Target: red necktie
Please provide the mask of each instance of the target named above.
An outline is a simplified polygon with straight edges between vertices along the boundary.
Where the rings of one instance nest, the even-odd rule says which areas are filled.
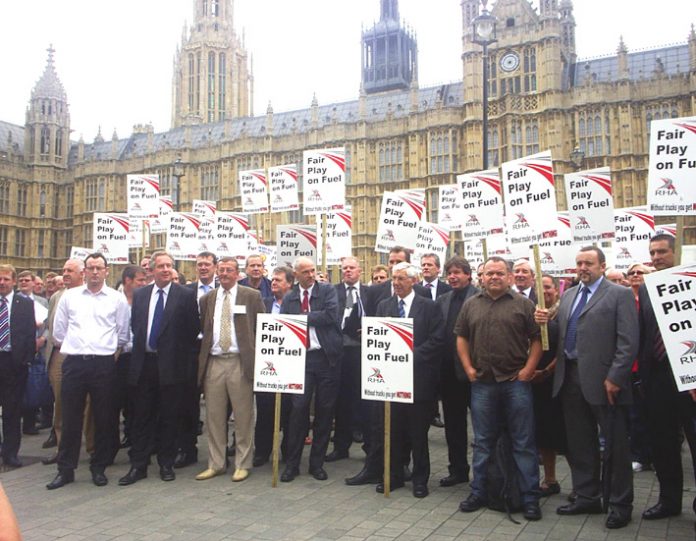
[[[301,309],[303,313],[308,313],[309,311],[309,295],[308,290],[304,290],[303,295],[303,299],[301,305]]]

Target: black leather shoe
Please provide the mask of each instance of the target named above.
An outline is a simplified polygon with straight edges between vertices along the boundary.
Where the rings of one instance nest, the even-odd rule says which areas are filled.
[[[280,478],[281,482],[290,482],[294,480],[299,474],[299,473],[298,469],[290,467],[286,467],[286,468],[283,472]]]
[[[469,481],[468,475],[464,476],[455,474],[452,474],[440,479],[439,483],[441,487],[449,487],[454,486],[461,483],[465,483]]]
[[[268,462],[269,462],[269,458],[265,457],[257,457],[255,456],[252,463],[254,467],[258,467],[262,466]]]
[[[9,457],[3,458],[3,464],[8,467],[14,468],[18,468],[23,466],[22,462],[15,456],[16,457]]]
[[[540,507],[538,502],[531,502],[523,505],[523,516],[526,520],[533,521],[537,521],[541,519],[542,515]]]
[[[482,508],[487,506],[487,502],[483,499],[473,494],[470,494],[467,499],[460,502],[459,509],[460,511],[468,513],[470,512],[474,512]]]
[[[616,513],[611,510],[605,524],[608,529],[619,529],[624,527],[628,525],[631,520],[631,516],[623,516]]]
[[[174,481],[176,477],[174,470],[171,466],[160,466],[160,477],[162,481]]]
[[[314,479],[318,480],[323,481],[328,479],[328,475],[325,470],[321,467],[318,468],[310,469],[309,472],[314,478]]]
[[[345,479],[345,484],[349,486],[356,486],[368,484],[374,484],[380,482],[380,475],[371,473],[364,467],[359,473],[354,476]]]
[[[132,466],[127,474],[119,479],[118,484],[121,486],[125,486],[133,484],[138,481],[147,477],[147,471],[133,467]]]
[[[103,471],[95,471],[90,472],[92,473],[92,479],[95,486],[100,487],[108,485],[108,480]]]
[[[556,509],[557,515],[569,515],[592,514],[603,514],[601,503],[600,501],[596,501],[584,503],[578,502],[576,499],[576,502],[561,506]]]
[[[642,518],[646,520],[654,520],[681,515],[681,509],[674,509],[670,508],[659,502],[657,504],[649,508],[642,513]]]
[[[343,459],[349,458],[349,455],[348,451],[339,451],[334,449],[334,450],[325,456],[325,462],[334,462]]]
[[[65,485],[74,482],[74,472],[71,470],[67,470],[65,471],[59,471],[55,478],[49,484],[45,485],[48,490],[52,490],[63,487]]]
[[[46,465],[50,465],[58,463],[57,462],[58,454],[57,452],[52,455],[41,460],[42,464]]]
[[[56,435],[54,430],[52,430],[49,435],[49,436],[42,444],[42,448],[45,449],[52,448],[57,446],[57,440]]]
[[[414,497],[419,498],[424,498],[428,496],[429,492],[427,485],[414,485],[413,489],[413,493]]]
[[[405,485],[404,481],[396,480],[392,479],[390,485],[390,492],[404,487]],[[376,486],[376,492],[382,494],[384,493],[384,482],[379,482]]]
[[[174,462],[173,467],[179,469],[197,463],[197,454],[187,453],[183,452],[179,452],[176,457]]]
[[[442,428],[445,426],[441,419],[440,415],[438,414],[432,419],[430,425],[438,428]]]

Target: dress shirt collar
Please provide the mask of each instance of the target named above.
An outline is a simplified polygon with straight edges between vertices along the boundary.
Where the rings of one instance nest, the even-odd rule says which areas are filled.
[[[210,284],[203,284],[200,280],[197,282],[198,286],[197,285],[197,290],[202,290],[203,293],[206,293],[214,289],[215,289],[215,280],[214,277]]]
[[[155,282],[155,284],[153,284],[153,295],[157,296],[157,290],[162,289],[166,299],[168,296],[171,288],[172,282],[169,282],[168,284],[163,287],[158,287]]]
[[[299,286],[300,298],[301,302],[304,297],[304,291],[308,291],[308,297],[311,298],[313,289],[316,284],[316,282],[314,282],[310,287],[305,290],[301,285]]]
[[[406,315],[405,317],[409,317],[409,315],[412,303],[415,297],[415,292],[412,290],[407,296],[402,299],[397,295],[397,307],[401,300],[405,301],[404,302],[404,311]]]
[[[583,288],[587,288],[588,289],[588,293],[590,296],[594,294],[601,283],[603,276],[600,276],[596,281],[588,285],[583,284],[582,283],[580,288],[579,286],[578,292],[581,292]]]
[[[238,283],[236,283],[228,290],[230,294],[232,299],[236,299],[238,288]],[[221,285],[219,286],[218,287],[219,293],[218,293],[220,297],[224,297],[224,292],[226,291]]]

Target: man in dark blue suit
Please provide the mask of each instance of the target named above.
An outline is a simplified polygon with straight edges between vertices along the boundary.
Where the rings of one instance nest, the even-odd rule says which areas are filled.
[[[189,355],[200,329],[200,322],[195,292],[172,282],[173,259],[165,252],[154,252],[149,263],[155,279],[155,283],[136,290],[133,296],[131,323],[133,335],[133,346],[128,381],[134,387],[133,437],[130,453],[131,470],[118,481],[121,486],[130,485],[147,476],[147,464],[157,441],[157,457],[160,468],[160,476],[163,481],[175,480],[173,467],[177,452],[177,420],[180,412],[182,389],[187,385]]]
[[[309,472],[316,480],[324,480],[328,478],[323,466],[328,445],[335,403],[338,392],[340,373],[340,360],[342,353],[342,339],[339,321],[337,295],[333,285],[316,282],[316,266],[310,258],[300,257],[294,263],[295,278],[299,284],[283,299],[281,314],[307,314],[309,344],[306,357],[304,394],[292,394],[292,408],[289,425],[287,464],[281,478],[281,482],[291,482],[299,473],[299,466],[306,436],[309,426],[309,410],[311,399],[315,393],[315,414],[313,430],[313,440],[309,462]]]

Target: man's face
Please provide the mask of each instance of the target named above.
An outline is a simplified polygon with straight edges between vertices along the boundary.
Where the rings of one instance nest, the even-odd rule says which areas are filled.
[[[413,278],[409,277],[406,270],[400,270],[392,273],[392,282],[394,293],[400,298],[404,298],[410,294],[413,288],[413,284],[414,282]]]
[[[0,271],[0,295],[5,296],[9,295],[13,290],[16,284],[16,280],[10,271]]]
[[[145,272],[137,272],[133,278],[124,278],[123,286],[125,292],[131,292],[143,286],[147,285],[147,278]]]
[[[284,272],[280,272],[278,273],[274,273],[271,280],[271,289],[273,294],[276,299],[280,299],[285,296],[290,289],[292,284],[288,282],[286,276]]]
[[[382,270],[378,270],[373,274],[372,279],[373,284],[380,284],[386,282],[388,279],[388,275],[386,271]]]
[[[152,272],[149,266],[150,261],[150,257],[144,257],[141,261],[140,265],[146,274],[146,280],[148,283],[152,281]]]
[[[33,293],[34,280],[31,275],[26,275],[18,278],[18,287],[21,292],[26,295],[29,295]]]
[[[44,284],[43,280],[39,277],[36,277],[34,281],[34,287],[33,291],[35,295],[42,295],[44,292]]]
[[[314,264],[310,262],[306,261],[302,261],[297,267],[295,271],[295,276],[300,285],[304,289],[308,289],[313,285],[315,281],[316,269]]]
[[[510,281],[508,268],[506,263],[501,261],[489,261],[484,265],[483,274],[483,288],[493,297],[498,297],[507,291]]]
[[[588,285],[592,284],[603,275],[606,267],[605,263],[600,264],[598,254],[592,250],[591,251],[579,252],[576,257],[577,277],[583,284]]]
[[[675,263],[674,253],[673,249],[671,249],[667,240],[658,240],[650,243],[649,247],[649,251],[653,267],[658,271],[673,267]]]
[[[226,261],[218,264],[217,268],[219,284],[225,289],[228,290],[236,284],[239,273],[237,263],[230,261]]]
[[[431,282],[437,279],[439,274],[440,268],[437,266],[435,258],[431,257],[423,257],[421,260],[421,272],[423,277],[426,281]]]
[[[534,280],[534,275],[529,264],[527,263],[518,263],[513,269],[514,285],[519,289],[527,289],[533,286]]]
[[[167,286],[172,280],[173,260],[167,255],[160,255],[155,258],[154,268],[153,266],[152,273],[157,287],[161,288]]]
[[[180,284],[180,281],[178,271],[177,273],[176,269],[172,269],[172,282],[178,284]]]
[[[263,261],[261,257],[250,257],[247,262],[245,272],[248,277],[255,281],[260,279],[263,275],[264,267]]]
[[[605,278],[610,281],[616,284],[620,285],[624,285],[624,277],[622,272],[617,270],[613,270],[605,274]]]
[[[552,306],[556,301],[558,297],[558,290],[554,284],[552,278],[544,276],[542,278],[543,290],[545,305],[547,308]]]
[[[80,269],[79,265],[73,261],[67,261],[64,265],[62,270],[63,276],[62,275],[63,283],[64,287],[68,289],[77,286],[82,285],[83,281],[83,273]]]
[[[196,262],[196,270],[198,278],[200,282],[207,285],[212,282],[216,271],[216,267],[211,256],[205,257],[197,257]]]
[[[90,258],[85,261],[85,277],[88,288],[95,291],[99,290],[103,285],[108,274],[108,268],[102,258]]]
[[[454,289],[462,289],[468,286],[471,282],[471,274],[466,274],[464,270],[454,265],[453,264],[447,272],[447,280],[449,285]]]
[[[64,280],[63,276],[56,276],[53,280],[54,292],[64,288]]]
[[[396,252],[390,252],[388,260],[388,268],[391,270],[392,267],[398,263],[407,261],[407,254],[403,251],[398,251]]]
[[[344,260],[342,264],[342,274],[344,282],[349,285],[353,285],[359,281],[361,273],[361,268],[357,262],[353,259],[349,258]]]

